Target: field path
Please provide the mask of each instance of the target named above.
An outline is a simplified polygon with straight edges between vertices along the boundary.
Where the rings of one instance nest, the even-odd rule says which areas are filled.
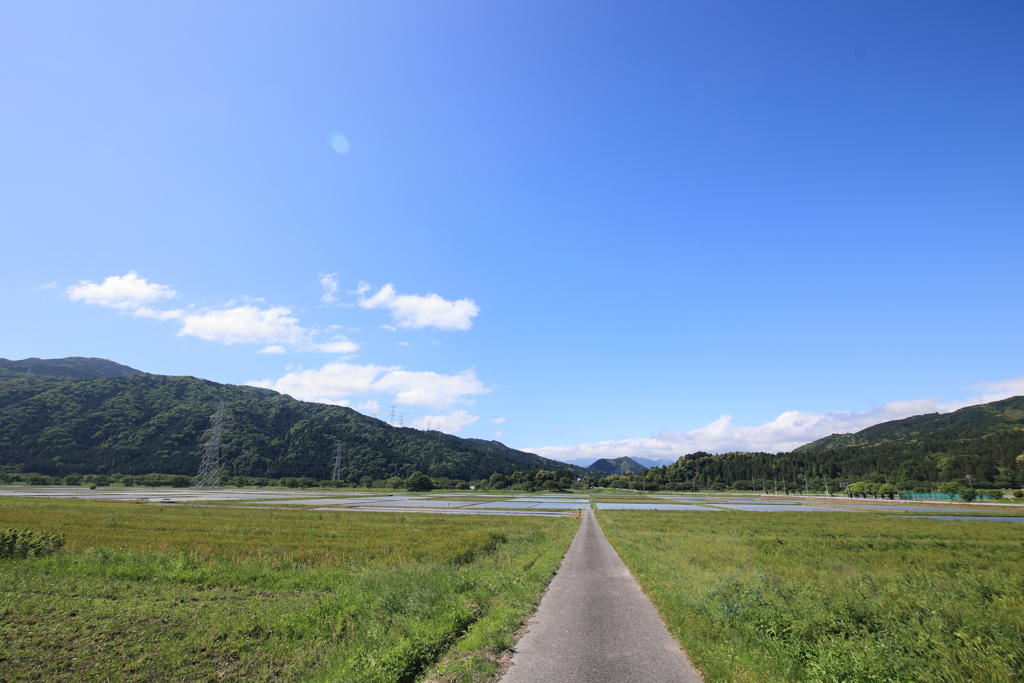
[[[628,569],[607,540],[591,511],[585,511],[581,526],[565,558],[529,624],[529,630],[516,645],[511,667],[501,679],[501,683],[701,683],[701,677],[693,668]]]

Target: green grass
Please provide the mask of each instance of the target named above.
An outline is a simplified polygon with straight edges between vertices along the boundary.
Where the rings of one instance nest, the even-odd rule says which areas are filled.
[[[574,519],[214,508],[182,505],[142,505],[93,501],[25,499],[0,503],[0,526],[65,533],[67,550],[47,557],[0,560],[0,681],[408,681],[429,676],[452,681],[485,681],[560,562],[578,522]]]
[[[855,682],[865,681],[1004,682],[1024,680],[1024,530],[1014,523],[898,519],[863,513],[750,513],[729,511],[704,514],[649,511],[601,511],[596,513],[609,540],[627,563],[707,682]]]

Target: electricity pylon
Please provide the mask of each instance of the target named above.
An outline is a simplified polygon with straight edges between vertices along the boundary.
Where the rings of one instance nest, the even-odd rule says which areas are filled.
[[[332,470],[332,481],[340,481],[340,472],[342,461],[342,457],[344,450],[342,443],[337,443],[336,447]]]
[[[204,444],[204,452],[198,473],[191,487],[193,489],[207,489],[219,487],[219,476],[221,467],[219,453],[219,448],[224,445],[221,439],[222,434],[226,432],[223,423],[227,416],[224,411],[225,402],[217,402],[217,409],[211,417],[211,427],[206,431],[210,436]]]

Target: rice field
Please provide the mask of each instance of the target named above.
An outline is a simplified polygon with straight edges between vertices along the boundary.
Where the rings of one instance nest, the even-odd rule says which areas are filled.
[[[1024,680],[1024,537],[1020,524],[892,518],[870,513],[760,513],[728,512],[683,515],[656,511],[599,511],[597,515],[604,532],[660,611],[668,626],[709,683],[730,682],[1014,682]]]
[[[572,518],[491,517],[157,505],[75,500],[8,499],[0,503],[0,528],[29,528],[66,534],[65,551],[46,557],[0,560],[0,681],[408,681],[430,677],[453,681],[484,681],[497,670],[497,662],[557,567],[578,525]]]

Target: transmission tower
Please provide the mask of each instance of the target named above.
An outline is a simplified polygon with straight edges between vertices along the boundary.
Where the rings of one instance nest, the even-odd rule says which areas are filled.
[[[342,459],[344,448],[342,444],[338,443],[336,446],[332,470],[332,481],[340,481],[340,471],[342,463]]]
[[[395,407],[393,404],[391,407],[391,412],[390,423],[393,427],[395,423]]]
[[[220,462],[219,449],[223,444],[220,437],[226,430],[222,424],[227,417],[224,411],[225,402],[216,403],[217,409],[211,417],[211,426],[206,432],[210,435],[204,446],[204,453],[196,479],[190,488],[195,489],[207,489],[219,487]]]

